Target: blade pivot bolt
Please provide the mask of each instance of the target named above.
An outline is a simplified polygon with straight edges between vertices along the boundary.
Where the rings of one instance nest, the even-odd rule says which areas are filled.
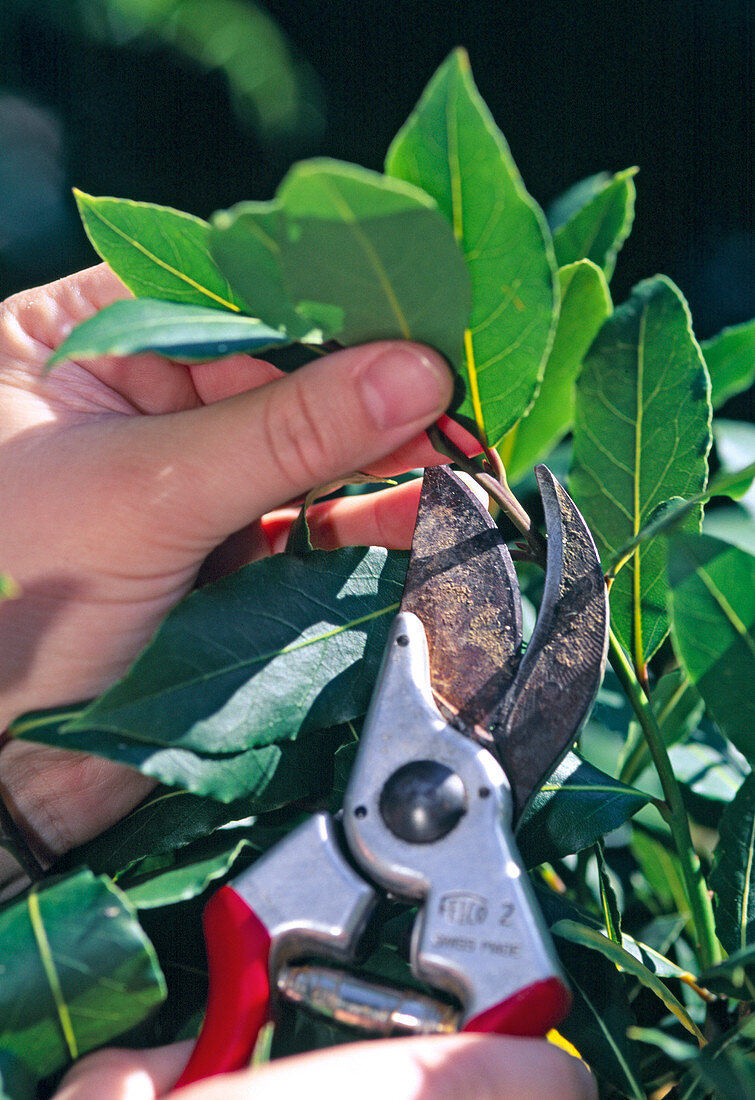
[[[381,793],[379,805],[383,820],[390,831],[398,838],[414,844],[430,843],[439,840],[452,830],[467,810],[467,796],[461,777],[447,766],[433,760],[415,760],[397,769],[386,782]]]

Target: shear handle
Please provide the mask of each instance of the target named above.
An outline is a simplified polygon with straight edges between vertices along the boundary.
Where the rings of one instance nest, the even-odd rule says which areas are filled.
[[[373,886],[355,872],[342,854],[337,823],[326,812],[313,815],[211,898],[205,909],[204,926],[210,984],[206,1017],[196,1048],[176,1087],[249,1065],[260,1029],[270,1017],[271,976],[289,960],[310,956],[350,964],[378,897]]]
[[[175,1087],[180,1088],[209,1076],[241,1069],[248,1065],[260,1030],[269,1018],[270,1000],[269,960],[271,940],[268,930],[247,903],[231,886],[221,888],[208,902],[203,917],[210,985],[205,1024],[189,1061]]]
[[[533,983],[496,1005],[483,1011],[465,1023],[461,1030],[465,1032],[480,1032],[514,1036],[533,1037],[545,1036],[551,1029],[557,1027],[566,1017],[571,1006],[572,998],[570,991],[558,976],[552,976]]]

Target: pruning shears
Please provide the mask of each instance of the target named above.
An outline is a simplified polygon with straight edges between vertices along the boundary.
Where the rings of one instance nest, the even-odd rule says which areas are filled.
[[[608,627],[606,590],[595,544],[576,506],[544,465],[536,470],[547,530],[547,570],[538,621],[523,655],[521,598],[511,556],[491,516],[448,466],[426,470],[402,602],[393,625],[339,816],[317,812],[209,900],[203,917],[211,985],[204,1028],[178,1086],[245,1066],[276,999],[282,997],[377,1034],[465,1031],[541,1036],[564,1019],[572,999],[518,851],[513,831],[530,799],[571,745],[596,696],[605,663]],[[411,972],[446,999],[377,984],[350,973],[370,918],[385,894],[418,905],[410,949]]]

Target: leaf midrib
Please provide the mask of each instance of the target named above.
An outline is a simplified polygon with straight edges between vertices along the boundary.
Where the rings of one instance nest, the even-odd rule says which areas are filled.
[[[643,395],[645,360],[644,353],[648,306],[644,305],[639,319],[637,353],[637,367],[634,463],[633,478],[633,538],[636,538],[641,528],[641,503],[640,496],[643,417],[644,413]],[[644,667],[644,654],[642,634],[642,602],[640,545],[634,552],[634,565],[632,578],[633,622],[633,642],[635,666],[638,670]]]
[[[329,631],[270,652],[241,660],[181,681],[140,696],[134,701],[140,705],[147,701],[195,686],[258,664],[265,663],[274,659],[326,641],[346,631],[398,610],[399,601],[391,604],[334,628]],[[79,728],[86,728],[90,723],[83,727],[74,719]]]
[[[109,221],[99,208],[93,206],[89,211],[117,236],[130,246],[134,248],[152,262],[197,291],[231,311],[235,313],[240,313],[240,307],[216,294],[156,255],[134,238],[130,236],[113,223]]]
[[[461,168],[459,156],[458,125],[458,117],[451,98],[451,81],[447,90],[445,115],[446,119],[446,134],[451,202],[452,224],[455,238],[465,255],[466,262],[471,262],[464,245],[463,200],[461,181]],[[474,419],[480,434],[482,443],[486,441],[487,435],[479,387],[478,372],[475,357],[474,342],[471,328],[467,327],[464,333],[464,353],[466,361],[469,384],[469,395],[472,406]],[[459,73],[458,80],[463,79]]]
[[[410,328],[396,295],[385,268],[376,250],[360,225],[359,219],[333,182],[324,177],[321,183],[329,195],[336,209],[349,227],[362,249],[379,282],[391,310],[395,316],[403,337],[408,340],[412,337]]]

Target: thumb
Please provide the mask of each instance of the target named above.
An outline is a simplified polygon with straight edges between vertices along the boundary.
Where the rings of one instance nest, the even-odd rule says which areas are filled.
[[[433,350],[415,344],[383,342],[339,351],[254,390],[206,406],[159,417],[141,418],[131,426],[143,435],[138,452],[156,469],[173,471],[174,492],[161,495],[160,500],[175,505],[174,530],[210,546],[265,513],[317,486],[347,475],[386,456],[409,441],[444,412],[452,396],[452,375],[445,361]]]
[[[561,1100],[597,1100],[597,1084],[584,1063],[543,1040],[469,1034],[363,1042],[283,1059],[258,1069],[213,1077],[170,1092],[170,1083],[175,1080],[188,1054],[186,1042],[153,1050],[101,1050],[84,1058],[67,1075],[53,1100],[122,1100],[127,1096],[136,1100],[155,1100],[166,1095],[175,1100],[273,1100],[302,1096],[335,1100],[386,1100],[386,1096],[401,1100],[528,1100],[532,1097],[546,1097]]]

